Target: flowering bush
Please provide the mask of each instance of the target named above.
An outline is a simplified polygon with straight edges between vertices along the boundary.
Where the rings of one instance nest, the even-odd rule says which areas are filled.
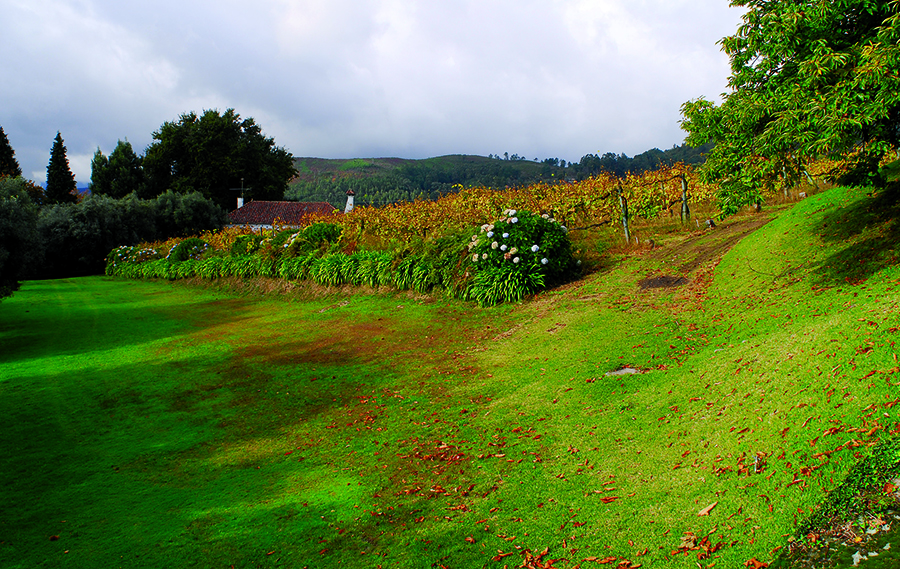
[[[475,275],[466,296],[485,306],[507,301],[516,301],[543,288],[563,281],[571,277],[578,269],[566,228],[548,215],[538,215],[530,212],[508,209],[495,223],[482,225],[479,233],[472,235],[468,248],[470,253],[470,271]]]
[[[126,265],[132,265],[144,263],[163,258],[156,248],[150,247],[128,246],[121,246],[112,250],[107,256],[106,274],[111,275],[120,274]]]
[[[173,247],[167,256],[166,259],[172,262],[184,261],[188,259],[197,259],[209,249],[209,244],[199,238],[189,238],[182,241]]]

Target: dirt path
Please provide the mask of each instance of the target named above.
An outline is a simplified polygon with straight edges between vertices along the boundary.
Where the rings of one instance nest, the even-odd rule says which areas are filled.
[[[640,281],[639,286],[642,290],[656,288],[668,288],[686,285],[693,281],[692,275],[708,263],[719,259],[742,239],[772,220],[774,216],[769,212],[733,219],[726,223],[707,229],[691,233],[688,237],[673,246],[664,246],[650,252],[650,258],[663,261],[669,268],[666,274],[650,276]]]

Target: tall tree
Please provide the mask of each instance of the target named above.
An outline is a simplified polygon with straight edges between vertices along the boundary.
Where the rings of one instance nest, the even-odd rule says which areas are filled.
[[[695,146],[709,142],[716,142],[703,169],[709,180],[721,181],[726,212],[758,197],[762,187],[774,185],[779,178],[801,176],[805,162],[816,157],[844,155],[850,150],[861,149],[873,166],[891,147],[897,145],[900,134],[900,1],[895,0],[733,0],[730,5],[748,8],[737,33],[722,40],[722,45],[731,62],[730,91],[720,106],[702,98],[682,105],[683,127],[688,133],[687,142]]]
[[[74,175],[70,169],[63,140],[58,131],[53,144],[47,170],[47,184],[45,194],[48,203],[73,203],[77,201],[77,188]]]
[[[108,195],[110,192],[109,169],[109,159],[103,154],[102,150],[98,147],[94,154],[91,164],[91,180],[89,188],[92,195]]]
[[[1,125],[0,128],[0,176],[4,176],[17,177],[22,175],[21,169],[15,158],[15,153],[9,142],[7,137]]]
[[[134,192],[140,194],[144,185],[144,175],[141,158],[136,155],[130,142],[119,140],[117,146],[107,159],[98,147],[92,160],[92,170],[91,193],[96,194],[109,195],[115,198],[120,198]]]
[[[181,115],[179,122],[166,122],[153,135],[154,141],[147,150],[143,160],[144,171],[147,177],[146,189],[142,197],[156,196],[169,189],[182,193],[198,191],[226,209],[234,209],[237,195],[228,189],[244,186],[250,188],[246,193],[246,198],[282,200],[288,183],[296,174],[292,155],[281,147],[275,146],[274,140],[265,136],[252,118],[242,120],[232,108],[221,114],[215,110],[207,110],[199,117],[193,112]]]

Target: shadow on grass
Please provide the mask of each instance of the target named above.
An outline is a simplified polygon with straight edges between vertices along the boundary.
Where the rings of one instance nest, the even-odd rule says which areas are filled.
[[[20,297],[7,300],[0,315],[0,341],[3,345],[0,355],[0,364],[14,364],[50,356],[69,356],[120,349],[187,334],[224,324],[235,327],[248,318],[242,314],[251,301],[244,299],[227,298],[220,300],[205,298],[186,303],[183,298],[149,305],[121,293],[97,298],[83,295],[76,280],[26,282]],[[62,299],[54,296],[54,285],[63,289]],[[35,298],[30,302],[18,302],[28,294]],[[167,291],[148,294],[142,291],[140,295],[149,298]],[[122,283],[123,288],[132,283]]]
[[[846,246],[823,260],[816,272],[823,283],[834,285],[861,283],[874,274],[898,263],[897,245],[900,240],[900,183],[893,183],[884,189],[857,200],[847,206],[826,214],[816,230],[823,241],[830,244],[845,242]]]
[[[225,564],[251,559],[270,563],[267,551],[286,548],[288,540],[314,533],[317,540],[336,531],[324,520],[337,507],[327,495],[334,481],[333,467],[325,470],[315,446],[286,458],[284,448],[293,448],[284,433],[287,426],[316,421],[319,415],[331,416],[357,393],[355,376],[335,371],[336,379],[302,387],[299,397],[284,397],[285,380],[276,380],[271,373],[245,364],[240,356],[224,355],[174,360],[159,359],[103,368],[97,367],[11,380],[0,391],[0,484],[4,489],[4,506],[0,521],[0,567],[16,561],[35,568],[71,549],[84,567],[106,566],[104,559],[116,559],[121,566],[184,566],[185,560],[207,567],[211,558]],[[289,486],[292,492],[273,503],[273,488]],[[314,551],[315,541],[300,550]]]

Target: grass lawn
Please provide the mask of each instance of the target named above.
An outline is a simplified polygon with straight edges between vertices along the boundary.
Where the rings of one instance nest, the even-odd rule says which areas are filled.
[[[878,440],[893,439],[900,430],[900,371],[895,343],[900,339],[897,207],[887,196],[836,188],[763,218],[737,219],[656,250],[615,259],[607,269],[516,306],[485,309],[439,297],[343,292],[259,296],[181,283],[139,282],[102,277],[30,282],[0,305],[0,567],[480,567],[551,566],[738,567],[753,558],[770,563],[802,523]],[[646,373],[606,376],[627,365]]]

